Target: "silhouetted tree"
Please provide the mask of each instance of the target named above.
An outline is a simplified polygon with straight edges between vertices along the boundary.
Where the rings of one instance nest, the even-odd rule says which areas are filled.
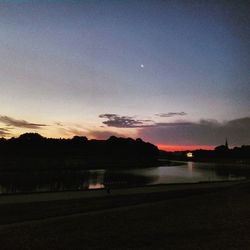
[[[40,164],[47,165],[53,163],[55,167],[66,166],[83,166],[90,167],[94,165],[115,165],[120,166],[128,164],[135,164],[138,166],[147,164],[151,164],[157,161],[159,151],[157,147],[152,144],[144,142],[139,138],[135,140],[131,138],[120,138],[113,136],[106,140],[88,140],[87,137],[81,136],[75,136],[71,139],[60,139],[46,138],[37,133],[25,133],[16,138],[12,138],[8,140],[0,140],[0,155],[1,159],[8,163],[11,162],[16,162],[34,168]]]

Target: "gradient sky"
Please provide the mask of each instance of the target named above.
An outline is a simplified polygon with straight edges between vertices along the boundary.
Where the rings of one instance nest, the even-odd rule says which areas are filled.
[[[90,138],[106,138],[113,134],[119,136],[141,137],[145,140],[167,147],[188,146],[204,148],[224,143],[226,136],[232,145],[250,144],[250,5],[244,1],[94,1],[0,1],[0,136],[8,137],[17,136],[24,132],[37,132],[48,137],[71,137],[75,135],[84,135]]]

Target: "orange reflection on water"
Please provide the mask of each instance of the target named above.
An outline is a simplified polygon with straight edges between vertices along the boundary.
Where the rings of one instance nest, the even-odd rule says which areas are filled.
[[[104,185],[100,183],[96,183],[94,184],[89,184],[88,189],[100,189],[104,188]]]

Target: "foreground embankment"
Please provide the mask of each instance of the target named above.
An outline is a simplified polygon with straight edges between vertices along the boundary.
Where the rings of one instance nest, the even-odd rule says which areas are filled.
[[[249,182],[233,183],[226,183],[176,185],[126,189],[120,190],[111,190],[111,194],[107,194],[104,190],[85,192],[76,192],[74,197],[72,192],[64,193],[57,193],[57,197],[48,199],[51,194],[44,194],[44,199],[33,199],[20,201],[13,202],[14,198],[22,196],[12,196],[12,203],[7,201],[7,196],[1,196],[0,214],[1,222],[0,231],[1,249],[140,249],[248,249],[250,242],[249,232],[250,228],[250,186]]]

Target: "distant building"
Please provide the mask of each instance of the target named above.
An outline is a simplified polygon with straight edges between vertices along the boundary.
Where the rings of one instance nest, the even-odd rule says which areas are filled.
[[[218,151],[228,151],[229,150],[228,141],[226,137],[225,142],[225,143],[226,144],[215,147],[215,150]]]
[[[228,145],[228,141],[226,137],[225,143],[225,147],[228,149],[229,149]]]

